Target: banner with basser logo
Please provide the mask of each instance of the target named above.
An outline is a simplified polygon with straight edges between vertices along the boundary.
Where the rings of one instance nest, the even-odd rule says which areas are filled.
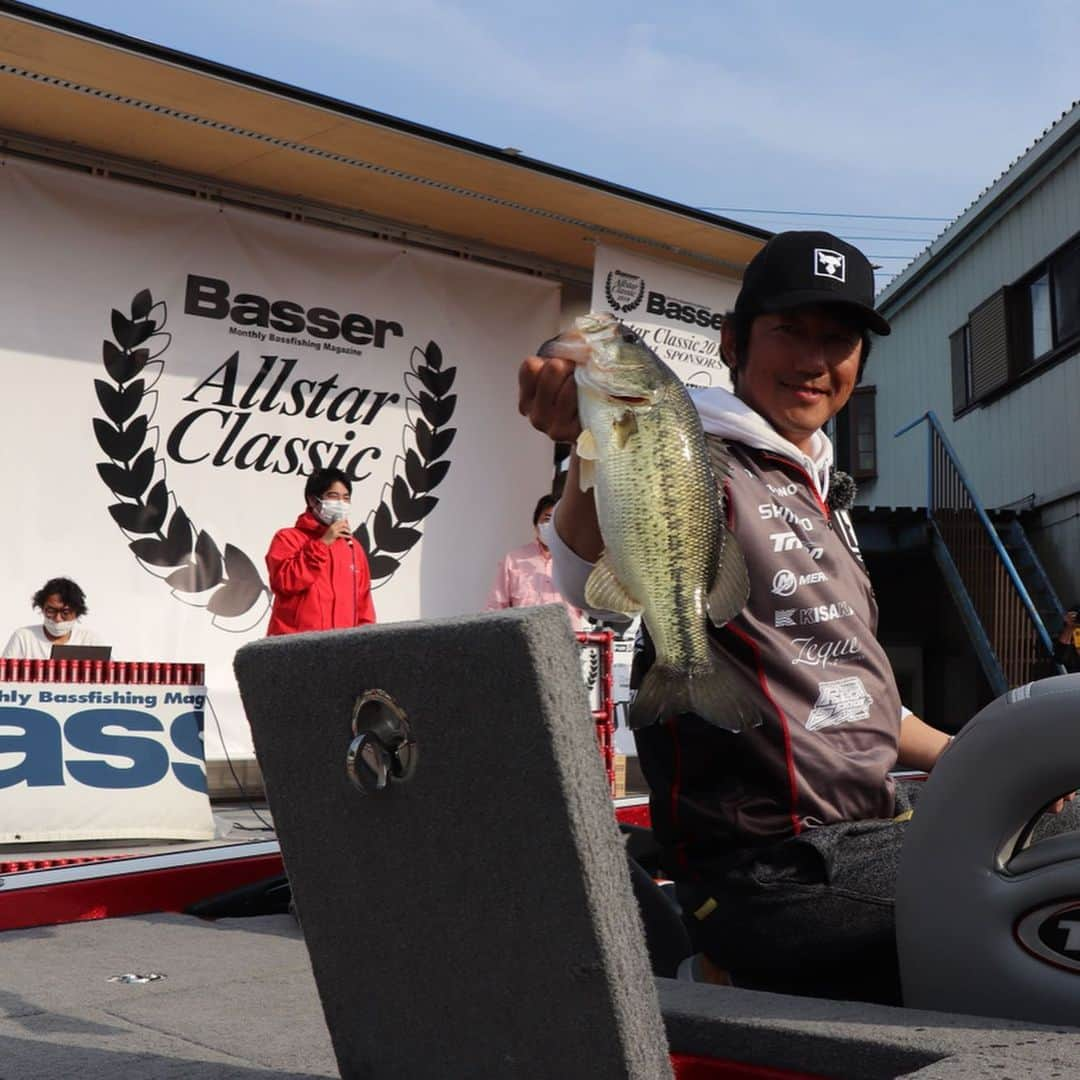
[[[518,362],[559,329],[558,284],[412,248],[51,166],[9,158],[0,171],[0,213],[6,253],[0,268],[0,362],[5,375],[0,443],[9,478],[5,508],[5,572],[0,583],[0,608],[8,629],[40,620],[29,598],[50,576],[70,576],[86,591],[90,611],[85,623],[122,658],[205,662],[209,691],[206,758],[220,760],[224,750],[214,718],[220,719],[229,754],[250,757],[252,746],[230,668],[237,647],[264,634],[271,600],[264,560],[272,535],[304,511],[303,484],[314,467],[337,466],[354,477],[351,523],[369,555],[379,622],[480,611],[501,555],[529,538],[534,500],[550,487],[550,444],[516,414]]]
[[[0,682],[0,843],[11,844],[69,840],[138,838],[209,839],[215,834],[203,760],[204,687],[185,686],[103,685],[27,682]]]
[[[592,310],[612,313],[634,329],[673,371],[688,385],[732,387],[720,354],[720,329],[725,312],[732,307],[739,288],[739,281],[707,274],[675,264],[657,261],[608,245],[598,244],[595,252],[592,293]]]

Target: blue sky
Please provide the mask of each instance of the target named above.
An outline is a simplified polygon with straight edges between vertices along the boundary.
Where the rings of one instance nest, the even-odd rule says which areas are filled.
[[[941,229],[944,222],[797,217],[735,210],[809,211],[951,218],[960,212],[1080,95],[1074,44],[1080,6],[1076,0],[1032,0],[1021,6],[990,0],[893,3],[782,0],[739,3],[699,2],[518,5],[410,0],[374,4],[361,0],[212,0],[189,0],[182,6],[119,0],[50,0],[39,5],[75,18],[493,145],[517,147],[530,156],[695,206],[732,209],[727,215],[770,228],[824,226],[857,243],[891,272]]]

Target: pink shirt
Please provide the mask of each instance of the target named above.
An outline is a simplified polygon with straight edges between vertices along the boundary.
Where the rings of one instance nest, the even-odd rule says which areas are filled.
[[[578,630],[584,623],[582,612],[565,601],[552,582],[550,554],[542,550],[536,540],[508,553],[500,563],[496,578],[486,603],[485,610],[494,610],[506,608],[561,603],[567,608],[573,627]]]

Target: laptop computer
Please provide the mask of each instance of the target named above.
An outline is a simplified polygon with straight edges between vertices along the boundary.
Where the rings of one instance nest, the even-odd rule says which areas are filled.
[[[51,648],[50,658],[56,660],[99,660],[106,661],[111,659],[112,646],[106,645],[60,645],[54,644]]]

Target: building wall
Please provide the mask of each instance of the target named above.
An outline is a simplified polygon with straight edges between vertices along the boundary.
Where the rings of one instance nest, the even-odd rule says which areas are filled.
[[[1080,154],[1075,153],[1039,187],[1013,207],[952,266],[899,311],[888,311],[894,333],[877,341],[863,381],[876,386],[878,479],[860,483],[859,503],[870,506],[922,506],[926,503],[927,441],[925,424],[897,439],[893,433],[930,409],[936,413],[982,503],[989,508],[1024,503],[1038,508],[1080,487],[1080,351],[993,401],[953,420],[949,336],[968,320],[969,312],[1003,285],[1015,281],[1080,230]],[[1076,498],[1047,505],[1033,537],[1060,592],[1080,597],[1080,520]]]

